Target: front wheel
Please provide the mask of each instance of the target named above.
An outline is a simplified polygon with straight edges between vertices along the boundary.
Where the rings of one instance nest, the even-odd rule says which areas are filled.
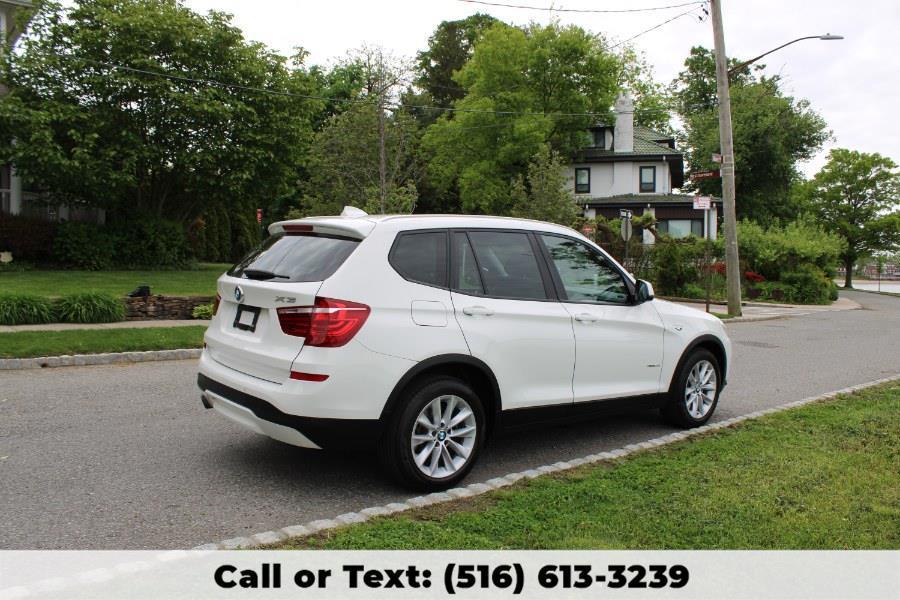
[[[380,458],[386,469],[403,484],[425,491],[441,490],[451,487],[466,476],[474,464],[482,445],[485,431],[485,418],[482,403],[470,387],[458,379],[447,377],[438,377],[423,382],[404,395],[402,406],[391,420],[380,446]]]
[[[710,419],[716,407],[721,387],[721,372],[718,361],[712,353],[704,349],[699,349],[692,352],[683,363],[670,388],[668,401],[662,410],[663,416],[671,423],[680,427],[689,428],[701,426]]]

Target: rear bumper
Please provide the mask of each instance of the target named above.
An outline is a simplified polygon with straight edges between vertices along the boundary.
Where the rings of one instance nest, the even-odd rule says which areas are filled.
[[[297,446],[316,449],[354,446],[372,446],[381,434],[381,422],[377,419],[340,419],[307,417],[287,414],[265,400],[216,381],[201,373],[198,377],[198,384],[204,395],[204,405],[208,404],[225,417],[252,430],[277,440]]]

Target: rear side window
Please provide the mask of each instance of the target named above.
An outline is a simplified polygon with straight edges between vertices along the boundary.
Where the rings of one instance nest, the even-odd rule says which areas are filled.
[[[230,270],[227,275],[250,279],[289,282],[312,282],[325,280],[335,272],[359,244],[360,240],[345,237],[316,234],[307,234],[279,233],[269,237]]]
[[[543,300],[548,298],[543,282],[536,257],[527,234],[520,232],[470,231],[468,235],[471,243],[486,295],[504,298],[532,300]]]
[[[390,255],[390,263],[399,274],[407,280],[439,287],[447,287],[447,234],[443,231],[432,231],[434,232],[403,233],[398,236]]]

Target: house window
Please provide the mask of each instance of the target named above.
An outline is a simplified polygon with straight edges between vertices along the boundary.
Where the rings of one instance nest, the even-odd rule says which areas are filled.
[[[657,224],[657,232],[667,234],[674,238],[684,238],[693,235],[697,237],[703,237],[703,219],[669,219],[667,220],[660,220]]]
[[[640,169],[640,182],[639,191],[642,193],[651,193],[656,192],[656,167],[652,166],[642,166]]]
[[[593,137],[593,146],[597,148],[605,148],[605,130],[601,129],[592,131]]]
[[[575,193],[590,193],[590,168],[575,168]]]

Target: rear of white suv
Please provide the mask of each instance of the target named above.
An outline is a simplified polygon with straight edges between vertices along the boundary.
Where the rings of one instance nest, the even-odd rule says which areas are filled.
[[[220,303],[208,331],[198,379],[204,405],[257,432],[301,447],[324,448],[364,445],[376,448],[385,467],[406,484],[427,490],[452,486],[470,470],[489,431],[537,421],[546,423],[627,408],[659,406],[671,421],[693,427],[709,420],[723,386],[731,346],[718,319],[654,299],[646,284],[635,281],[600,249],[572,231],[552,224],[510,219],[467,217],[361,217],[312,218],[272,225],[269,238],[217,282]]]

